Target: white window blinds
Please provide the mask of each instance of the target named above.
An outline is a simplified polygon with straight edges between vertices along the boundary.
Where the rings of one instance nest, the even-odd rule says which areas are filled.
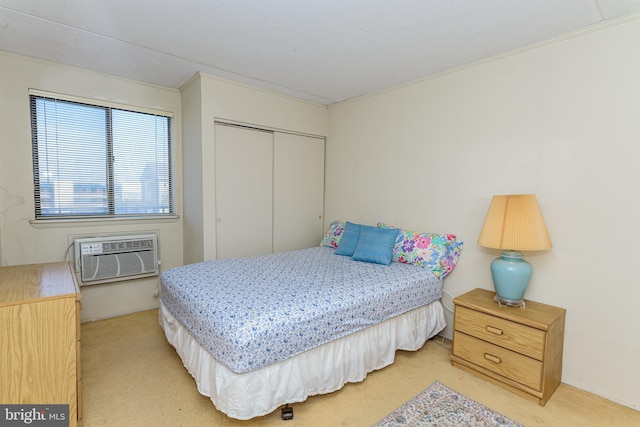
[[[35,193],[35,219],[87,217],[105,217],[167,215],[174,215],[171,169],[171,116],[126,110],[102,105],[95,105],[30,94],[34,185]]]

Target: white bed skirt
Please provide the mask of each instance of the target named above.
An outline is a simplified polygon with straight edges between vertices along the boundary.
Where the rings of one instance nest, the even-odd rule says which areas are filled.
[[[279,363],[242,374],[235,373],[214,359],[167,310],[161,302],[159,313],[159,321],[170,344],[174,346],[184,365],[196,380],[199,392],[211,399],[217,409],[233,418],[244,420],[268,414],[284,404],[304,401],[308,396],[333,392],[341,388],[348,382],[361,382],[369,372],[382,368],[393,363],[396,349],[415,351],[422,347],[427,340],[441,331],[446,325],[444,314],[440,300],[432,303],[368,328],[312,349]]]

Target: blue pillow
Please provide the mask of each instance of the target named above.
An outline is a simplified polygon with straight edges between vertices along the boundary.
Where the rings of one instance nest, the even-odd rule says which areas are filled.
[[[391,229],[368,226],[361,226],[360,231],[360,237],[357,246],[353,255],[354,260],[374,263],[386,265],[390,264],[392,260],[394,247],[396,238],[399,231],[398,229]]]
[[[360,234],[360,230],[363,226],[359,224],[352,223],[347,221],[345,225],[343,233],[338,244],[338,247],[335,252],[336,255],[352,256],[354,253],[359,240]]]

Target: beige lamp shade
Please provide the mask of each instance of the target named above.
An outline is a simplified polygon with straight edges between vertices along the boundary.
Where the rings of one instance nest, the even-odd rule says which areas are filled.
[[[547,230],[535,195],[531,194],[523,195],[497,195],[493,197],[477,242],[480,246],[504,250],[525,251],[545,250],[553,247]]]

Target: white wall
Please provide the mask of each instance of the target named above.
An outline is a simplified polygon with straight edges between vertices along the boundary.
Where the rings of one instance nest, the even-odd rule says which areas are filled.
[[[183,168],[186,172],[183,176],[183,201],[186,207],[183,218],[183,260],[185,264],[203,261],[204,245],[204,198],[203,175],[205,166],[203,161],[202,148],[202,131],[203,125],[201,87],[197,75],[181,89],[181,97],[183,120]]]
[[[175,114],[174,122],[177,202],[177,213],[182,212],[181,189],[181,119],[179,91],[135,82],[0,52],[0,68],[2,75],[0,82],[0,181],[0,229],[1,265],[11,265],[62,261],[66,259],[70,236],[153,231],[159,233],[160,255],[163,269],[182,264],[182,220],[104,221],[57,223],[46,225],[34,225],[29,221],[34,219],[34,204],[32,168],[30,114],[28,88],[82,97],[169,111]],[[152,295],[157,285],[157,278],[110,284],[96,285],[82,288],[82,320],[93,320],[157,307],[159,301]]]
[[[198,74],[181,88],[184,112],[185,204],[185,239],[184,262],[189,263],[216,258],[215,219],[215,175],[213,166],[215,162],[214,151],[215,136],[214,127],[215,120],[220,120],[244,123],[270,129],[291,131],[312,135],[325,136],[327,131],[327,110],[325,106],[233,82],[204,74]]]
[[[492,194],[536,193],[555,248],[545,253],[526,254],[535,271],[525,298],[567,308],[562,381],[640,410],[640,334],[637,327],[640,290],[636,263],[640,256],[640,193],[636,188],[640,180],[640,18],[633,18],[497,59],[342,104],[329,107],[325,219],[344,219],[373,224],[381,221],[416,230],[455,233],[466,243],[458,266],[445,281],[444,289],[455,296],[477,287],[493,289],[488,264],[499,252],[479,247],[476,242]],[[446,335],[451,336],[452,317],[449,313]]]

